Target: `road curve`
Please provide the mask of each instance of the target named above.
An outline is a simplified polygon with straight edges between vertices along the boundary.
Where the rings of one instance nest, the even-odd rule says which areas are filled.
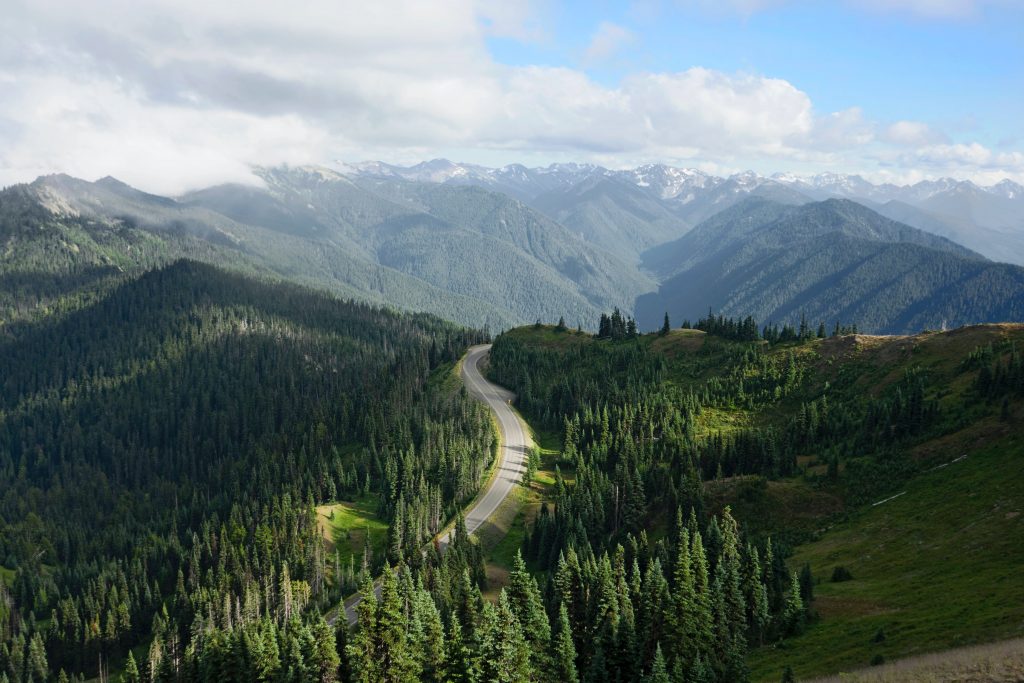
[[[515,398],[513,393],[488,381],[480,371],[480,362],[488,355],[491,344],[472,346],[463,359],[461,378],[468,392],[474,397],[488,405],[498,421],[501,432],[501,442],[495,474],[484,492],[479,495],[465,511],[466,530],[471,534],[476,532],[496,510],[502,502],[522,479],[526,466],[528,450],[533,443],[509,403]],[[362,598],[357,594],[344,603],[346,619],[350,626],[357,622],[356,608]],[[451,528],[437,539],[443,552],[455,531]],[[333,624],[335,617],[328,621]],[[379,583],[376,588],[379,594]]]

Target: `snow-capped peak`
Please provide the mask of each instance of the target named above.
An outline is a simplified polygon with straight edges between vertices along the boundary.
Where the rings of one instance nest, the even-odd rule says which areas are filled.
[[[988,188],[987,191],[993,194],[1009,199],[1024,199],[1024,187],[1017,183],[1008,179],[1004,179],[998,183]]]

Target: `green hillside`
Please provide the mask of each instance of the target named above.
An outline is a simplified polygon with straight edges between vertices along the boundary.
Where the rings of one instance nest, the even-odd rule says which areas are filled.
[[[0,347],[0,676],[20,681],[55,679],[58,671],[95,674],[98,661],[121,663],[132,648],[150,651],[144,670],[161,680],[174,680],[184,653],[231,639],[271,638],[282,651],[325,633],[333,649],[333,631],[317,617],[388,560],[414,553],[476,494],[493,454],[493,429],[485,409],[465,395],[430,380],[440,368],[448,368],[484,336],[423,314],[404,315],[290,285],[249,278],[193,262],[179,262],[115,284],[76,309],[10,328]],[[353,549],[339,508],[327,520],[340,535],[323,534],[315,505],[357,500],[349,512],[365,544]]]
[[[535,526],[523,549],[539,571],[560,545],[591,547],[598,554],[643,532],[653,542],[652,555],[672,558],[676,511],[695,510],[698,519],[730,508],[752,549],[764,558],[768,539],[795,577],[807,564],[814,579],[801,577],[801,594],[808,607],[806,627],[793,630],[771,620],[768,629],[747,632],[751,680],[776,681],[790,665],[799,678],[861,668],[877,661],[1022,635],[1024,580],[1018,570],[1024,560],[1024,371],[1019,349],[1024,345],[1024,325],[984,325],[901,338],[847,334],[818,339],[813,333],[791,342],[743,342],[693,329],[609,340],[549,327],[518,328],[497,338],[492,355],[492,377],[518,390],[520,408],[532,423],[565,433],[563,455],[575,463],[579,484],[555,499],[555,506],[574,510],[553,524]],[[596,498],[632,515],[589,518],[579,503]],[[832,582],[837,566],[846,569],[853,579]],[[588,531],[584,542],[570,530],[581,522]],[[536,537],[566,539],[548,547]]]
[[[603,308],[631,306],[637,296],[654,288],[654,282],[631,263],[592,245],[544,215],[507,196],[479,188],[351,179],[325,169],[284,167],[260,171],[266,187],[216,186],[175,199],[143,193],[109,177],[92,183],[63,175],[45,176],[28,185],[13,186],[0,192],[0,244],[4,248],[0,276],[7,286],[0,295],[0,314],[6,322],[45,314],[53,301],[95,297],[91,290],[122,271],[134,275],[184,257],[251,274],[256,273],[331,291],[337,295],[406,310],[427,312],[474,327],[499,329],[532,320],[536,315],[591,319]]]

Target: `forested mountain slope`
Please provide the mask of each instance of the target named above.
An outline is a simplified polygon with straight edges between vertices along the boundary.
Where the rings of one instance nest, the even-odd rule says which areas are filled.
[[[322,168],[275,168],[261,171],[267,187],[220,186],[193,193],[178,200],[145,194],[109,178],[91,183],[64,176],[47,176],[29,185],[10,187],[0,195],[0,220],[12,229],[30,212],[32,231],[23,224],[5,235],[4,269],[10,279],[28,288],[41,288],[50,294],[28,291],[16,298],[20,308],[62,291],[46,283],[56,275],[101,264],[139,272],[143,267],[185,256],[249,272],[262,272],[366,301],[435,314],[474,326],[504,327],[538,314],[591,320],[602,307],[628,307],[639,293],[653,289],[653,281],[628,262],[589,244],[553,221],[507,196],[477,188],[350,179]]]
[[[552,510],[541,510],[522,547],[525,558],[559,587],[564,555],[626,557],[628,588],[613,592],[638,615],[649,608],[649,586],[666,584],[661,598],[686,612],[705,602],[726,605],[722,624],[714,609],[712,623],[745,651],[753,680],[777,681],[789,665],[799,677],[838,672],[888,658],[1020,635],[1024,525],[1020,514],[1024,504],[1024,421],[1024,325],[985,325],[903,338],[789,330],[763,340],[752,320],[704,319],[704,329],[635,336],[613,318],[605,339],[550,327],[519,328],[497,337],[492,352],[492,378],[516,389],[523,414],[540,430],[557,433],[566,480],[557,482]],[[729,648],[703,649],[700,628],[638,618],[629,643],[660,643],[667,670],[690,671],[697,651],[712,670],[707,680],[743,680],[748,675]],[[728,505],[740,528],[736,579],[712,562],[712,585],[694,581],[694,561],[681,565],[683,538],[707,548],[722,547],[720,522],[704,526]],[[658,659],[642,648],[609,658],[602,640],[577,642],[581,656],[602,656],[612,676],[636,656],[654,671]],[[583,581],[590,591],[605,591],[599,575]]]
[[[210,211],[131,191],[126,199],[123,185],[112,180],[89,183],[64,176],[48,176],[30,185],[17,185],[0,192],[0,238],[4,247],[0,276],[9,286],[0,291],[0,303],[4,323],[46,316],[54,306],[66,308],[94,298],[125,275],[136,276],[149,269],[185,257],[252,274],[274,275],[365,301],[432,312],[452,320],[469,319],[485,320],[496,309],[477,299],[446,292],[423,281],[350,254],[355,247],[303,239],[266,213],[268,225],[244,224]],[[497,317],[510,320],[511,313],[506,312]]]
[[[640,253],[653,246],[676,239],[686,232],[693,225],[681,217],[673,205],[623,179],[598,175],[570,187],[550,191],[533,199],[530,204],[558,221],[571,230],[583,236],[586,241],[638,261]]]
[[[130,647],[148,657],[142,669],[167,680],[180,678],[185,655],[216,643],[258,636],[285,650],[311,638],[335,648],[334,633],[315,617],[354,583],[324,548],[313,504],[343,496],[376,496],[380,518],[392,523],[391,550],[395,557],[414,551],[476,493],[494,450],[492,427],[486,411],[463,394],[439,387],[429,379],[442,365],[449,367],[480,335],[424,315],[401,315],[292,286],[257,281],[192,262],[180,262],[117,285],[99,299],[72,312],[18,327],[0,347],[0,671],[14,680],[48,680],[59,670],[95,674],[98,661],[123,663]],[[320,649],[306,658],[310,667],[338,657]],[[385,558],[377,557],[361,572],[367,576]]]
[[[674,319],[695,319],[711,308],[729,315],[752,315],[758,319],[794,323],[803,314],[814,320],[856,321],[861,330],[876,332],[908,332],[981,322],[1024,319],[1024,268],[994,263],[949,240],[887,219],[849,200],[831,200],[792,208],[751,198],[709,220],[675,242],[655,248],[645,255],[645,263],[665,277],[657,294],[643,296],[637,301],[636,315],[643,329],[656,328],[666,310]]]

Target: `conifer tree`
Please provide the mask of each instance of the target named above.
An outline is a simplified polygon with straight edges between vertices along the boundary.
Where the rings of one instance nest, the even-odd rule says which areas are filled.
[[[381,577],[380,601],[378,606],[376,622],[377,650],[382,680],[397,683],[413,682],[419,680],[419,674],[406,637],[405,609],[400,598],[395,574],[386,562]]]
[[[462,627],[458,619],[453,619],[450,627],[444,655],[444,674],[442,680],[452,683],[473,683],[478,680],[477,671],[477,661],[470,643],[464,637]]]
[[[671,683],[671,679],[669,675],[667,664],[659,643],[656,648],[655,654],[650,673],[644,679],[645,683]]]
[[[331,628],[323,618],[319,618],[314,623],[312,629],[313,650],[311,664],[317,683],[333,683],[337,680],[340,661],[336,645],[335,635]]]
[[[531,651],[531,663],[535,671],[544,671],[547,667],[547,654],[551,637],[550,625],[536,581],[529,573],[521,554],[517,551],[505,590],[510,607],[521,625]]]
[[[482,680],[504,683],[528,683],[532,678],[532,670],[530,664],[530,649],[524,638],[521,626],[510,606],[506,592],[502,590],[496,607],[489,603],[485,603],[481,620],[480,659]]]
[[[801,593],[801,589],[798,574],[794,571],[791,575],[790,589],[787,598],[783,615],[784,624],[788,635],[797,635],[802,632],[804,624],[805,609]]]
[[[762,645],[764,635],[770,620],[770,615],[767,590],[762,580],[762,571],[758,553],[756,548],[748,543],[747,548],[743,574],[743,589],[747,605],[747,614],[749,627],[752,635],[758,643]]]
[[[139,683],[140,679],[140,676],[137,664],[133,654],[131,650],[129,650],[125,663],[123,672],[121,678],[122,683]]]
[[[673,659],[691,660],[698,654],[697,637],[699,626],[696,622],[698,616],[696,606],[696,592],[692,570],[689,537],[689,531],[684,527],[679,530],[679,537],[676,562],[673,574],[672,598],[670,603],[665,606],[666,611],[665,621],[670,631],[670,653]]]
[[[378,628],[377,621],[378,605],[372,580],[367,576],[360,591],[360,602],[356,607],[357,625],[351,641],[347,647],[347,657],[353,683],[372,683],[383,678],[377,653]]]
[[[578,683],[578,676],[576,666],[576,651],[573,641],[571,627],[566,606],[564,602],[559,605],[558,625],[553,642],[554,649],[552,655],[554,667],[554,680],[566,683]]]

